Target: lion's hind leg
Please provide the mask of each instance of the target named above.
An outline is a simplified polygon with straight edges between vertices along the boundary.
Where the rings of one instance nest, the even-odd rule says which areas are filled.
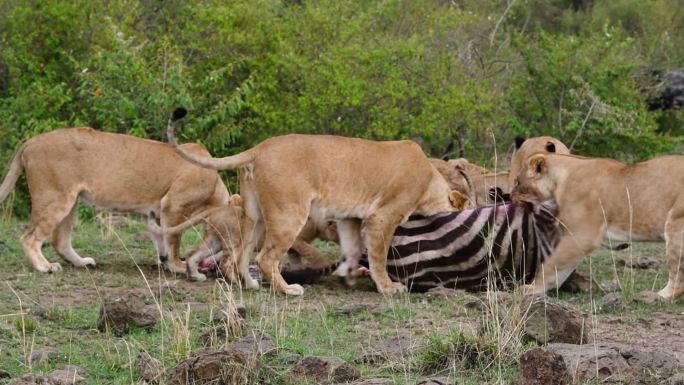
[[[62,243],[59,244],[62,251],[66,249],[63,245],[63,239],[66,234],[70,234],[71,222],[71,215],[77,201],[77,195],[67,196],[55,196],[59,194],[49,194],[44,193],[37,196],[32,195],[32,212],[30,225],[21,238],[22,246],[27,257],[34,268],[40,272],[46,272],[50,273],[62,270],[60,263],[50,263],[43,255],[41,249],[43,242],[56,231],[59,235],[56,236]],[[59,232],[57,229],[66,218],[67,220]],[[67,224],[69,229],[65,231]]]
[[[308,216],[308,212],[302,210],[289,212],[287,211],[273,212],[268,216],[264,214],[265,233],[264,244],[257,257],[257,263],[264,277],[279,292],[290,295],[303,295],[304,291],[303,286],[296,284],[287,284],[279,270],[279,264],[280,260],[291,247],[307,220]]]
[[[71,237],[73,226],[73,217],[77,206],[75,203],[72,208],[57,226],[53,232],[52,237],[52,245],[60,256],[74,266],[78,267],[91,266],[96,266],[94,259],[88,257],[84,258],[82,257],[72,248]]]
[[[668,284],[658,293],[660,297],[672,299],[684,295],[684,215],[674,218],[671,213],[665,227],[666,249],[668,273]]]

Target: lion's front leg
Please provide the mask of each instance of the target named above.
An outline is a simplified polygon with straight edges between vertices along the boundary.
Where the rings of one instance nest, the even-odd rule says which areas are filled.
[[[523,292],[527,294],[543,294],[547,291],[559,287],[575,269],[582,259],[586,255],[599,247],[602,236],[601,231],[594,231],[580,230],[575,232],[567,231],[550,257],[542,263],[532,283],[528,285],[523,285]]]

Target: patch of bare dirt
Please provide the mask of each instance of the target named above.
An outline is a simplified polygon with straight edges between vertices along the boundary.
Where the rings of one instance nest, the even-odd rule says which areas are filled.
[[[594,327],[594,331],[597,342],[622,343],[646,349],[665,350],[674,354],[682,365],[684,365],[684,314],[675,314],[663,312],[653,312],[648,317],[640,316],[635,319],[631,317],[610,315],[598,315]]]

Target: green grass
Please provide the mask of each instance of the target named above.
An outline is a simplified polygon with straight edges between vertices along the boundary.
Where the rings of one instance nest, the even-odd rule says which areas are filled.
[[[135,240],[134,235],[142,226],[119,227],[110,239],[103,238],[106,233],[95,221],[80,223],[75,232],[74,247],[81,255],[94,257],[99,265],[94,269],[76,269],[63,262],[62,273],[47,275],[34,272],[23,255],[19,241],[24,223],[12,220],[0,223],[0,265],[0,368],[9,372],[13,378],[30,371],[46,373],[66,363],[84,367],[89,384],[134,384],[138,380],[132,364],[139,353],[145,351],[162,360],[168,369],[193,351],[219,348],[204,345],[201,336],[216,327],[209,316],[233,300],[243,302],[247,308],[247,329],[265,330],[274,337],[281,350],[274,356],[263,358],[263,367],[271,384],[297,384],[306,382],[290,378],[285,358],[290,354],[336,356],[346,360],[359,369],[364,377],[391,377],[396,384],[414,384],[417,378],[430,374],[449,375],[460,384],[511,384],[517,375],[517,365],[510,354],[530,347],[513,342],[505,346],[491,326],[502,327],[493,318],[464,306],[475,297],[471,293],[448,299],[428,299],[420,293],[386,297],[374,292],[372,283],[363,280],[354,288],[342,288],[333,278],[306,287],[304,297],[294,298],[274,294],[270,290],[225,292],[215,281],[193,283],[157,268],[151,242]],[[660,290],[666,283],[666,268],[640,271],[613,265],[615,257],[650,255],[662,258],[663,244],[637,244],[621,252],[599,251],[584,260],[579,269],[600,283],[619,279],[624,306],[613,313],[597,310],[596,304],[602,295],[560,293],[559,299],[601,320],[607,317],[622,317],[625,325],[638,328],[655,313],[684,314],[684,300],[650,305],[632,300],[642,290]],[[159,303],[165,313],[164,322],[148,329],[134,329],[120,336],[99,332],[96,324],[102,296],[130,289],[141,294],[148,303]],[[411,339],[414,348],[393,361],[376,364],[354,364],[354,359],[378,341],[396,337]],[[45,366],[29,367],[26,360],[30,350],[55,347],[60,354]],[[338,314],[339,307],[351,303],[366,303],[371,309],[346,315]],[[326,255],[336,257],[339,249],[329,244],[318,244]],[[199,235],[189,232],[183,240],[186,251]],[[48,259],[62,262],[47,244],[43,249]],[[469,359],[464,371],[449,355]],[[484,335],[478,326],[482,321],[492,323]],[[168,281],[175,290],[168,292],[162,288]]]

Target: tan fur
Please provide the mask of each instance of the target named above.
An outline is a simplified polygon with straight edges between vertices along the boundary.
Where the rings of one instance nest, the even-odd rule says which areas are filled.
[[[481,166],[471,163],[466,158],[459,158],[441,162],[447,163],[446,169],[449,170],[455,169],[464,171],[468,177],[470,190],[469,196],[476,207],[480,207],[496,203],[490,193],[492,189],[498,188],[504,193],[509,193],[508,176],[508,172],[492,172]],[[437,169],[448,179],[448,175],[439,168]]]
[[[81,258],[71,247],[71,238],[73,215],[78,201],[89,203],[95,207],[147,215],[152,211],[160,218],[162,226],[174,226],[196,211],[228,203],[229,193],[215,171],[202,168],[183,160],[168,144],[130,136],[96,131],[89,128],[67,128],[41,134],[25,142],[13,157],[8,173],[0,186],[0,202],[5,199],[14,186],[23,169],[26,174],[31,200],[31,223],[21,239],[25,254],[35,269],[41,272],[53,272],[61,270],[61,264],[47,261],[41,251],[42,242],[51,235],[54,248],[66,260],[76,266],[95,265],[93,258]],[[154,241],[161,258],[167,256],[166,265],[172,271],[185,273],[185,263],[178,258],[179,235],[159,236]],[[204,148],[195,144],[187,144],[184,149],[194,154],[208,154]]]
[[[339,221],[338,229],[341,243],[356,245],[353,249],[358,250],[361,243],[369,250],[370,272],[380,293],[393,293],[407,290],[403,284],[391,281],[385,268],[389,243],[396,227],[413,212],[429,214],[463,208],[468,201],[457,192],[452,192],[445,181],[430,163],[418,145],[409,141],[379,142],[345,137],[302,135],[288,135],[271,138],[242,153],[219,159],[193,154],[177,146],[171,123],[168,132],[169,139],[183,157],[202,166],[217,169],[231,169],[242,167],[240,174],[240,187],[247,215],[255,224],[242,230],[246,241],[245,253],[252,250],[257,239],[264,234],[264,245],[256,258],[264,276],[279,292],[295,295],[304,294],[301,285],[287,285],[278,270],[279,260],[291,246],[309,217]],[[361,227],[344,225],[361,220]]]
[[[508,177],[508,187],[512,189],[514,185],[515,179],[527,158],[533,154],[538,153],[550,153],[547,149],[549,145],[553,145],[554,151],[557,154],[566,155],[570,154],[570,152],[566,145],[557,139],[549,136],[542,136],[538,137],[527,138],[522,144],[513,154],[511,161],[511,165]]]
[[[541,293],[563,282],[585,255],[599,247],[603,236],[616,241],[666,241],[667,265],[669,269],[668,285],[658,293],[664,298],[675,298],[684,294],[684,264],[681,256],[684,243],[684,179],[678,176],[684,175],[684,156],[664,156],[632,165],[626,165],[611,159],[597,158],[584,158],[570,155],[534,154],[524,163],[516,178],[515,198],[536,201],[547,198],[555,198],[559,207],[559,220],[565,228],[564,234],[557,248],[548,260],[544,262],[534,281],[526,290]]]
[[[227,279],[238,284],[238,273],[248,274],[248,267],[249,259],[244,257],[242,250],[242,221],[246,220],[242,206],[242,200],[239,195],[235,194],[231,196],[229,205],[209,209],[196,215],[182,223],[163,230],[166,234],[177,234],[204,221],[203,240],[188,253],[187,261],[189,277],[194,280],[201,281],[206,280],[206,276],[198,271],[198,265],[205,258],[212,257],[218,262],[222,272]],[[316,238],[330,241],[339,242],[339,238],[335,224],[331,222],[313,219],[309,219],[301,231],[291,248],[301,258],[307,267],[316,268],[321,268],[331,264],[311,243]],[[262,239],[257,244],[261,248]]]
[[[468,173],[464,164],[460,163],[454,163],[436,158],[429,158],[430,162],[437,171],[441,174],[448,184],[450,189],[454,191],[458,191],[461,195],[469,200],[473,206],[476,204],[471,178]]]

